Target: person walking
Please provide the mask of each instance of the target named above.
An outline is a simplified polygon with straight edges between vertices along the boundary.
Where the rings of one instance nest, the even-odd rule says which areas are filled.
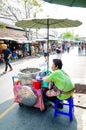
[[[61,59],[62,53],[62,45],[58,43],[56,47],[57,59]]]
[[[44,43],[44,46],[43,46],[44,58],[45,58],[45,62],[47,62],[48,61],[49,53],[51,51],[51,46],[50,46],[50,43],[48,43],[47,39],[46,42]],[[48,48],[48,46],[50,47]],[[50,49],[48,50],[48,49]],[[48,44],[49,44],[49,45]]]
[[[11,52],[10,49],[8,49],[6,44],[5,43],[2,51],[3,59],[5,63],[5,71],[2,73],[5,74],[7,73],[8,65],[10,68],[9,72],[10,71],[12,71],[13,70],[11,64],[10,66],[9,60],[11,56]]]
[[[79,41],[78,46],[78,53],[80,56],[81,52],[81,43]]]
[[[33,45],[31,47],[31,56],[34,57],[35,57],[35,49]]]

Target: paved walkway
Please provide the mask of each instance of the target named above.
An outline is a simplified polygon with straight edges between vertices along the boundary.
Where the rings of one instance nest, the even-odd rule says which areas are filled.
[[[77,107],[74,108],[74,120],[71,122],[70,122],[68,117],[63,115],[58,115],[54,120],[54,109],[50,107],[46,111],[42,112],[38,109],[34,108],[26,107],[19,108],[19,105],[17,104],[12,104],[14,100],[8,101],[2,104],[0,104],[0,130],[86,130],[86,109],[84,109]],[[65,106],[63,110],[66,111],[67,109]]]
[[[78,50],[76,46],[74,49],[70,50],[70,53],[69,54],[67,53],[62,54],[63,69],[69,74],[74,83],[86,84],[86,56],[84,55],[78,55]],[[22,64],[27,63],[29,66],[29,62],[33,67],[36,63],[36,68],[38,64],[39,63],[43,63],[44,61],[44,57],[38,58],[37,56],[35,59],[30,57],[27,57],[27,58],[19,60],[12,62],[13,65],[19,64],[24,63]],[[57,57],[56,55],[50,55],[50,63],[49,61],[50,69],[52,64],[52,60],[53,58],[57,58]],[[0,66],[0,73],[3,72],[4,68],[4,64]],[[32,63],[34,62],[35,64]],[[26,67],[26,64],[25,65]]]

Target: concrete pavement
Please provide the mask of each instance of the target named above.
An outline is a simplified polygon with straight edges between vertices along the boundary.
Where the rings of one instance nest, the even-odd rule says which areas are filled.
[[[74,83],[86,84],[86,56],[84,55],[78,55],[78,48],[76,47],[73,49],[71,49],[69,54],[67,53],[62,54],[62,59],[61,57],[63,64],[63,70],[67,72],[70,76]],[[39,63],[40,64],[44,62],[44,57],[39,58],[35,58],[27,57],[27,58],[19,60],[12,62],[12,66],[14,67],[14,72],[15,70],[15,66],[17,65],[19,66],[18,69],[20,68],[21,70],[21,68],[30,67],[39,67]],[[49,60],[50,58],[49,63],[50,69],[52,64],[52,59],[55,58],[57,58],[57,55],[50,55]],[[4,63],[1,67],[0,65],[0,73],[4,71]]]
[[[3,104],[0,104],[0,108],[2,108],[3,111],[0,110],[0,130],[86,130],[86,120],[85,116],[86,114],[86,110],[81,109],[83,108],[75,107],[74,110],[74,120],[71,122],[70,122],[68,117],[67,116],[59,115],[54,119],[54,109],[50,107],[45,111],[43,111],[43,112],[38,109],[32,107],[32,108],[24,106],[25,107],[20,108],[18,104],[12,104],[13,100],[9,100],[11,101],[4,102]],[[63,110],[66,111],[67,109],[65,106]]]

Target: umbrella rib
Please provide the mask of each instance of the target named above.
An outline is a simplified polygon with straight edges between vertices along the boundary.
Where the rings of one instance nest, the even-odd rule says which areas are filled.
[[[34,21],[35,24],[46,25],[47,25],[47,21],[46,23],[36,22]]]
[[[32,23],[28,25],[28,22],[27,22],[23,24],[20,24],[25,28],[33,28],[35,24],[33,23],[32,25]]]
[[[75,23],[74,23],[71,21],[72,24],[68,23],[70,22],[65,23],[63,19],[63,21],[55,22],[51,24],[54,25],[56,24],[55,28],[57,25],[57,23],[59,28],[63,27],[65,28],[66,27],[72,27],[73,24],[74,26],[78,26],[78,24],[77,22],[76,25],[75,24]],[[59,27],[59,26],[60,26],[61,27]]]
[[[62,24],[62,28],[65,27],[63,28],[68,27],[73,27],[73,22],[71,25],[68,21],[66,24],[65,22],[63,26]],[[75,26],[75,25],[74,24],[74,26]]]
[[[46,25],[45,29],[47,26],[47,22],[43,24],[44,23],[38,22],[34,22],[35,24],[39,24],[41,28],[43,25]],[[49,28],[51,24],[52,26],[53,25],[58,24],[59,26],[60,22],[60,21],[56,22],[53,22],[55,23],[49,24]],[[63,19],[61,23],[65,21]]]
[[[26,25],[24,26],[26,27],[31,28],[36,24],[32,23],[28,25],[28,21]]]
[[[52,24],[52,25],[62,23],[65,21],[63,19],[62,21],[58,21],[57,23],[57,21],[53,23]]]

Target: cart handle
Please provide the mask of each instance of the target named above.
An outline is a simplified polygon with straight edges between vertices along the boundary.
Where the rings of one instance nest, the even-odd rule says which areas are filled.
[[[16,77],[18,80],[19,76],[17,74],[16,76],[12,76],[13,85],[14,85],[14,81]]]

